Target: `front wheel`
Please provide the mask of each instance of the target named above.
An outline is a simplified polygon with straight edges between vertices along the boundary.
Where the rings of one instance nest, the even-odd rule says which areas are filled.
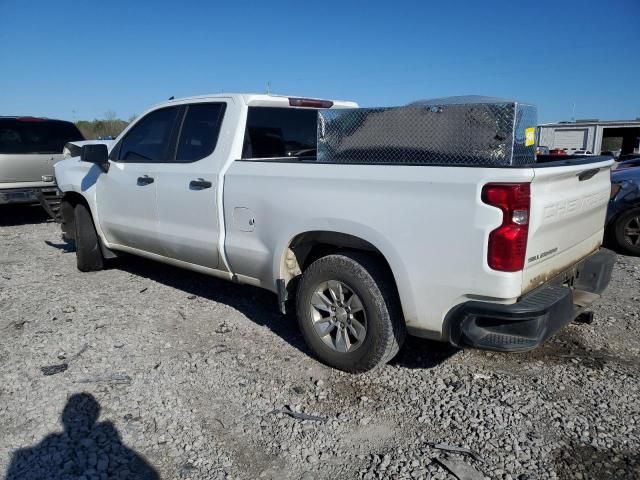
[[[618,246],[626,252],[633,255],[640,255],[640,208],[636,208],[622,214],[615,222],[614,233]]]
[[[406,335],[406,331],[393,278],[382,263],[374,257],[358,252],[345,252],[322,257],[311,264],[303,273],[296,298],[298,323],[307,344],[325,364],[350,372],[364,372],[389,361],[398,353]]]

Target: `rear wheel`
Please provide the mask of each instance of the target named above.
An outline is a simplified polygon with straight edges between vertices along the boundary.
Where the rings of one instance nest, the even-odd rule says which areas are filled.
[[[86,272],[91,271],[96,271],[104,269],[104,260],[101,249],[99,238],[96,231],[90,211],[86,205],[80,203],[75,206],[74,212],[75,236],[77,267],[80,271]]]
[[[628,253],[634,255],[640,255],[640,208],[636,208],[622,214],[615,223],[615,238],[619,247]]]
[[[296,298],[298,322],[307,344],[325,364],[350,372],[364,372],[389,361],[398,353],[406,335],[406,331],[393,279],[382,263],[370,256],[356,251],[325,256],[315,261],[303,273]]]

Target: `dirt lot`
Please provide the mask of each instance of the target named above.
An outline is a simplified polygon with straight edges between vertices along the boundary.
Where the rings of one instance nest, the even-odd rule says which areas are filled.
[[[85,274],[76,271],[74,253],[60,240],[59,229],[35,208],[0,209],[0,473],[10,478],[94,478],[289,479],[454,478],[442,465],[472,468],[488,478],[509,479],[576,478],[640,478],[640,327],[640,258],[620,257],[607,295],[594,306],[596,316],[593,325],[570,325],[540,349],[528,354],[496,354],[471,350],[459,351],[427,341],[410,339],[392,364],[365,375],[353,376],[327,368],[312,358],[297,331],[293,317],[280,317],[272,294],[133,258],[124,259],[107,271]],[[433,447],[438,443],[473,449],[480,460]],[[315,417],[303,420],[278,411],[289,408]]]

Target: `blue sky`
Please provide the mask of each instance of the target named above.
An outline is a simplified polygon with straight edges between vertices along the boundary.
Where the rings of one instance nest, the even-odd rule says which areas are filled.
[[[474,1],[470,0],[353,2],[303,1],[218,2],[206,0],[142,1],[0,0],[0,114],[41,115],[70,119],[93,119],[112,109],[123,119],[173,95],[177,97],[214,92],[264,92],[269,81],[273,93],[357,100],[362,106],[399,105],[416,99],[466,94],[492,95],[530,101],[538,105],[540,122],[571,119],[574,102],[576,118],[626,119],[640,117],[640,0]]]

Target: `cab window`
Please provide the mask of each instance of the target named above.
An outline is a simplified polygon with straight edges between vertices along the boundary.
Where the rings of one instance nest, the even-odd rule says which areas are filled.
[[[223,117],[226,105],[225,103],[200,103],[188,105],[185,118],[182,123],[175,161],[181,163],[186,163],[198,161],[212,154],[216,146]]]
[[[152,111],[136,123],[124,137],[119,147],[118,160],[131,163],[163,162],[168,161],[173,157],[174,150],[171,146],[172,133],[175,126],[179,108],[175,106]]]
[[[317,141],[317,109],[305,109],[270,107],[249,107],[242,157],[246,159],[289,157],[312,157],[316,155]]]

